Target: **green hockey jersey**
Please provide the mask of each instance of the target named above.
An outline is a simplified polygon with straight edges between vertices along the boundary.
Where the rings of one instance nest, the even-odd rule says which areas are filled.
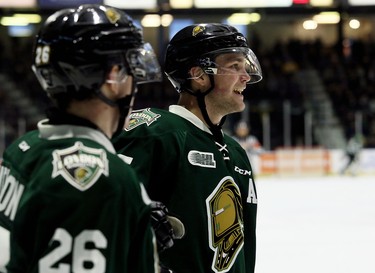
[[[7,266],[8,272],[38,272],[42,273],[49,272],[140,272],[144,273],[158,272],[158,258],[155,252],[155,240],[150,223],[150,208],[148,204],[150,200],[138,180],[134,171],[118,157],[109,139],[99,131],[88,127],[68,125],[50,125],[40,121],[38,130],[28,133],[8,147],[4,154],[0,172],[0,225],[10,231],[11,252],[10,260]]]
[[[170,213],[181,219],[185,226],[186,234],[182,239],[176,240],[174,246],[160,254],[161,262],[178,273],[207,273],[211,272],[250,273],[254,272],[255,260],[255,237],[257,202],[257,195],[251,167],[246,153],[238,143],[228,136],[224,135],[224,145],[216,143],[209,129],[195,116],[183,107],[175,105],[170,107],[169,111],[151,108],[134,111],[130,116],[130,124],[122,133],[113,140],[116,150],[127,157],[130,164],[135,169],[151,198],[162,202],[167,206]]]

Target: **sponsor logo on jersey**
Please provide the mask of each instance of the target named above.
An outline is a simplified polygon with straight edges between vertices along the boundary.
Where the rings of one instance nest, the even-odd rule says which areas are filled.
[[[236,166],[235,166],[234,170],[240,174],[243,175],[248,176],[246,175],[251,176],[251,171],[242,169]]]
[[[206,200],[206,206],[208,219],[209,247],[215,252],[212,263],[212,270],[217,273],[223,273],[229,271],[235,262],[237,256],[243,247],[244,239],[243,210],[240,191],[233,178],[228,175],[221,180],[213,191]]]
[[[189,163],[195,166],[197,166],[209,168],[216,168],[216,162],[214,158],[214,153],[195,151],[197,150],[193,150],[188,153],[188,159]]]
[[[86,190],[92,186],[99,178],[102,174],[108,177],[108,161],[106,153],[103,149],[97,149],[85,146],[80,142],[76,142],[74,146],[60,150],[55,150],[53,153],[53,166],[52,179],[60,175],[69,183],[76,188],[82,191]]]
[[[129,116],[129,125],[124,130],[129,131],[145,123],[148,127],[149,126],[158,119],[161,115],[156,113],[152,112],[150,108],[146,108],[148,109],[144,109],[133,111]]]

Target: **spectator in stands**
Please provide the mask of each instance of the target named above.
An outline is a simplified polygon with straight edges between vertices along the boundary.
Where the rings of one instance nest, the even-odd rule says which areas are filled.
[[[234,130],[234,134],[233,138],[238,141],[243,148],[244,148],[247,153],[249,157],[253,155],[258,155],[264,151],[262,146],[260,142],[257,137],[251,134],[251,128],[246,121],[239,121],[236,125]]]

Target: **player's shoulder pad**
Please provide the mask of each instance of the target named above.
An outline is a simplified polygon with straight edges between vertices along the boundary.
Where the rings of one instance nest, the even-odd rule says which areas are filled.
[[[29,132],[28,132],[14,141],[14,142],[9,145],[5,151],[5,154],[15,155],[20,153],[23,154],[30,151],[34,146],[35,148],[40,141],[41,143],[41,139],[39,136],[39,132],[38,130],[34,130]]]

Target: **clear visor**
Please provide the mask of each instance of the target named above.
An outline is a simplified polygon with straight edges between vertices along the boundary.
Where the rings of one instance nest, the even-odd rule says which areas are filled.
[[[128,50],[126,56],[132,76],[134,77],[136,83],[139,84],[151,82],[157,82],[162,80],[162,75],[161,68],[156,56],[152,47],[149,43],[145,43],[145,44],[138,48]]]
[[[223,75],[233,74],[250,76],[250,81],[249,79],[248,84],[259,82],[262,78],[262,73],[260,65],[257,58],[253,52],[250,48],[244,48],[241,47],[237,48],[228,48],[210,52],[209,56],[215,56],[215,58],[210,57],[206,58],[207,62],[203,62],[202,66],[206,74]],[[221,58],[223,65],[220,65],[214,62],[212,59],[217,60]],[[204,61],[204,55],[203,58]]]

